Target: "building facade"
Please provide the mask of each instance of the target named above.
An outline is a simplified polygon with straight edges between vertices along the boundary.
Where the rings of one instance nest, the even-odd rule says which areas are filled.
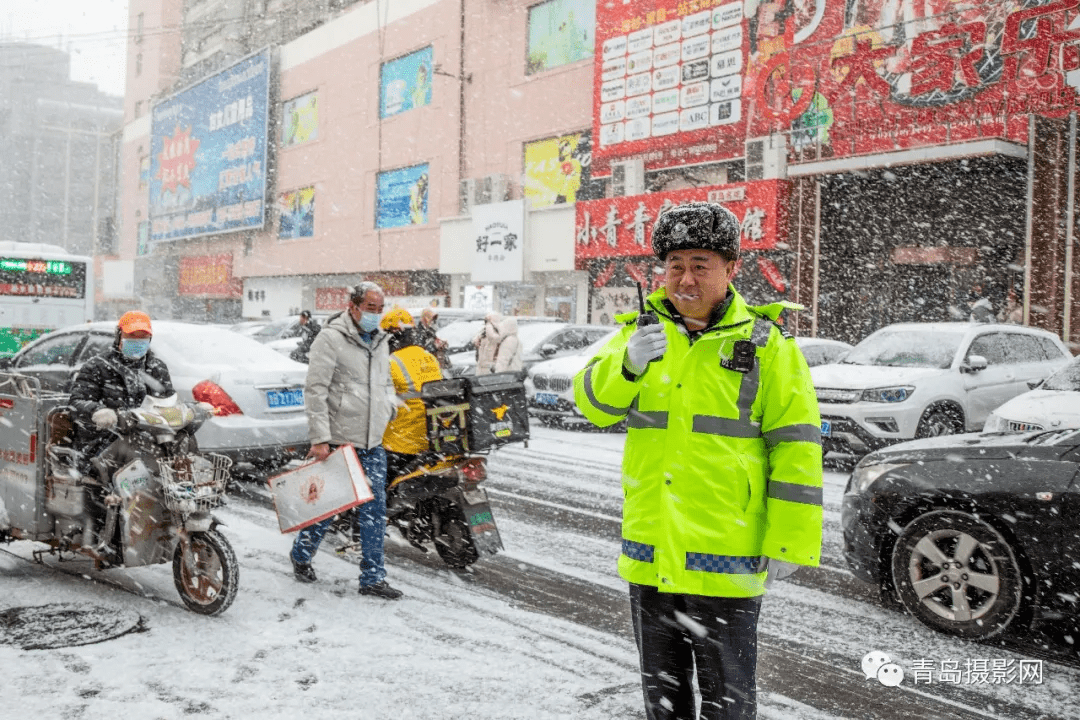
[[[647,247],[652,222],[670,204],[694,199],[722,201],[740,217],[745,253],[735,282],[753,303],[789,299],[806,306],[789,320],[793,331],[856,341],[878,327],[895,321],[966,319],[971,298],[984,295],[1000,310],[1011,289],[1022,299],[1025,321],[1071,337],[1080,327],[1072,307],[1076,228],[1075,117],[1080,71],[1075,12],[1055,4],[1019,8],[997,2],[975,3],[922,18],[904,15],[890,2],[748,3],[716,0],[595,2],[584,0],[386,0],[344,2],[134,0],[123,148],[122,240],[115,258],[118,277],[131,264],[133,292],[113,298],[118,305],[137,303],[166,316],[220,320],[341,307],[345,288],[362,279],[376,279],[398,303],[476,304],[510,313],[554,315],[606,323],[662,279]]]
[[[119,254],[106,260],[122,272],[131,260],[132,292],[111,288],[116,306],[137,303],[162,316],[217,320],[279,316],[302,309],[329,310],[342,306],[343,289],[363,279],[380,282],[393,302],[459,304],[478,296],[505,312],[587,317],[588,275],[574,266],[574,201],[603,192],[589,180],[592,99],[593,3],[414,0],[325,3],[316,8],[298,3],[182,3],[177,0],[135,0],[131,5],[132,32],[123,152],[122,239]],[[493,206],[521,228],[509,243],[517,261],[476,259],[475,208]],[[229,80],[250,62],[265,62],[266,85],[216,109],[208,106],[256,78]]]

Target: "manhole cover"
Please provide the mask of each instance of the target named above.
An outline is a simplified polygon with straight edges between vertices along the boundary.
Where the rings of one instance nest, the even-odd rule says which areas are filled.
[[[49,604],[40,606],[12,608],[0,611],[0,643],[18,646],[24,650],[50,649],[93,644],[113,639],[131,632],[144,631],[144,620],[138,613],[104,606],[64,604]]]

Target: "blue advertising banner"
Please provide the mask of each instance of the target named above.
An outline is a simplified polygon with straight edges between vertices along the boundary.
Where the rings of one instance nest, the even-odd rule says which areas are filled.
[[[149,199],[150,241],[157,241],[196,237],[264,226],[270,65],[270,51],[265,49],[156,105],[152,112]]]
[[[432,99],[433,48],[430,46],[405,56],[382,63],[380,80],[381,117],[385,118],[412,109],[429,105]]]
[[[390,228],[424,224],[427,222],[428,202],[429,164],[424,164],[385,172],[378,174],[376,228]]]

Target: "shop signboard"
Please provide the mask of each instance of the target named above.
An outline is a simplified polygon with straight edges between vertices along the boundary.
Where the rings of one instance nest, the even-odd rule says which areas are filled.
[[[151,120],[149,200],[150,241],[173,240],[264,227],[266,174],[270,53],[268,49],[247,57],[234,65],[164,100],[153,107]]]
[[[689,0],[675,4],[651,0],[598,4],[594,94],[594,176],[607,176],[612,160],[640,157],[648,170],[742,157],[745,139],[787,133],[793,160],[834,158],[996,138],[1026,142],[1028,114],[1063,117],[1077,108],[1080,83],[1080,0],[1012,4],[989,0],[911,8],[904,0],[864,0],[846,3],[811,0],[782,4],[716,0]],[[628,108],[632,100],[644,108],[644,98],[651,98],[651,115],[630,119]]]
[[[523,278],[524,256],[523,246],[525,213],[523,200],[513,200],[505,202],[475,205],[472,209],[472,229],[475,240],[471,278],[474,283],[501,282],[520,282]]]
[[[218,255],[186,256],[179,258],[178,294],[184,296],[194,296],[224,299],[242,299],[241,280],[232,276],[233,254],[220,254]]]
[[[786,218],[782,217],[789,191],[789,182],[780,180],[768,180],[602,199],[576,203],[575,256],[579,261],[587,258],[651,255],[651,238],[653,226],[660,213],[672,206],[691,201],[712,201],[721,203],[736,215],[741,227],[741,246],[744,251],[772,249],[786,237]]]
[[[351,289],[347,287],[326,287],[315,289],[315,306],[316,310],[329,311],[339,311],[345,309],[349,302]]]

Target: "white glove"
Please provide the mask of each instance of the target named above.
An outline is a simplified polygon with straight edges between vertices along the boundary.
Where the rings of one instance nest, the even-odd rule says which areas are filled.
[[[631,336],[627,344],[623,365],[633,376],[639,376],[644,372],[649,362],[661,357],[666,351],[667,341],[662,322],[639,327]]]
[[[195,404],[197,409],[208,414],[214,414],[215,408],[212,404],[204,402],[199,402]]]
[[[116,411],[108,408],[102,408],[95,411],[92,415],[91,419],[95,426],[100,429],[108,429],[116,426],[118,418]]]
[[[787,562],[769,558],[767,562],[767,573],[765,585],[768,589],[774,581],[779,579],[781,580],[790,576],[799,569],[799,565]]]

